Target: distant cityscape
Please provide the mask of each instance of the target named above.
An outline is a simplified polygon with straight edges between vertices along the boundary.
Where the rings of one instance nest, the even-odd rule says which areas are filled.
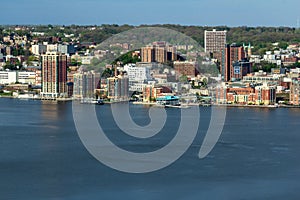
[[[12,26],[1,31],[3,36],[0,40],[0,96],[3,97],[58,101],[78,100],[82,102],[90,103],[100,99],[107,103],[130,101],[147,104],[177,99],[181,104],[200,105],[207,105],[268,106],[299,106],[300,102],[300,43],[288,43],[284,46],[278,42],[272,42],[272,46],[267,49],[261,54],[254,53],[253,49],[258,47],[253,45],[248,40],[244,44],[227,42],[227,30],[207,29],[204,33],[204,52],[199,51],[193,44],[172,44],[166,41],[156,41],[148,44],[138,49],[133,49],[132,41],[110,44],[110,48],[102,49],[94,42],[80,42],[74,34],[63,34],[64,27],[61,27],[63,38],[57,35],[48,35],[44,32],[28,31],[28,27]],[[108,57],[119,57],[119,58],[106,63]],[[124,55],[120,57],[117,51]]]

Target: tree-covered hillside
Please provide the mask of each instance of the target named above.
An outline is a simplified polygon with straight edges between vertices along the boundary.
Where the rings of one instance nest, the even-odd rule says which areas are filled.
[[[266,50],[272,48],[272,43],[277,42],[279,43],[279,47],[285,47],[289,44],[294,43],[300,43],[300,29],[285,27],[232,27],[220,26],[216,27],[200,26],[186,26],[170,24],[158,25],[143,25],[139,26],[123,25],[114,24],[110,25],[104,25],[99,26],[95,25],[87,26],[71,25],[67,26],[45,25],[32,25],[24,31],[14,31],[14,26],[0,26],[0,37],[10,34],[10,32],[15,32],[29,35],[30,32],[44,32],[46,36],[54,36],[61,37],[65,42],[70,40],[64,36],[67,34],[72,34],[81,42],[93,42],[98,44],[109,38],[113,35],[136,28],[143,27],[161,27],[171,29],[183,33],[197,41],[202,46],[204,46],[204,31],[213,29],[222,30],[228,30],[227,39],[228,43],[246,44],[250,43],[254,48],[254,53],[262,53]]]
[[[298,29],[287,27],[228,27],[224,26],[214,27],[192,26],[186,26],[166,24],[164,25],[142,25],[137,27],[159,27],[168,28],[183,33],[197,41],[201,46],[204,46],[204,31],[207,30],[217,29],[218,30],[228,30],[227,39],[228,44],[235,43],[242,45],[243,43],[247,44],[252,43],[250,44],[256,48],[253,49],[255,53],[262,53],[266,50],[271,48],[273,43],[278,42],[280,47],[285,47],[289,44],[294,43],[300,43],[300,30]],[[81,34],[81,40],[99,43],[103,41],[108,38],[114,34],[119,33],[134,28],[133,26],[125,25],[120,26],[116,25],[103,25],[101,29],[97,31],[89,30],[91,31],[83,31]]]

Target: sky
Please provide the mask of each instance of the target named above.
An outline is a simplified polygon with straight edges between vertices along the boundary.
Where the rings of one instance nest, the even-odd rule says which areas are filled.
[[[0,24],[3,25],[13,24],[17,25],[28,24],[42,24],[65,25],[76,24],[80,25],[123,24],[137,25],[144,24],[171,24],[190,25],[213,26],[219,26],[224,25],[232,27],[241,26],[248,26],[252,27],[259,26],[279,26],[298,27],[297,22],[300,18],[300,0],[201,0],[106,0],[10,0],[1,1],[0,12]]]

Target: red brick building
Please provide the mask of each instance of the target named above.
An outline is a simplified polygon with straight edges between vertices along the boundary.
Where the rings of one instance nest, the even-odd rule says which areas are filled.
[[[175,61],[174,64],[174,69],[176,73],[176,76],[179,77],[183,75],[190,77],[195,77],[196,73],[196,70],[198,66],[197,62],[190,62],[186,61],[182,62],[178,61]]]
[[[150,102],[152,101],[162,94],[163,90],[164,89],[160,87],[156,87],[152,85],[146,85],[143,89],[143,101],[146,102]]]
[[[217,88],[216,93],[216,103],[227,104],[242,104],[240,105],[252,104],[261,105],[259,104],[269,105],[274,104],[276,101],[276,91],[275,87],[264,85],[253,87],[249,85],[239,85],[241,86],[233,85],[224,85],[222,86]]]
[[[41,93],[43,97],[56,98],[60,96],[67,96],[67,56],[59,53],[49,53],[42,55],[42,93]]]
[[[220,65],[220,72],[224,81],[229,81],[233,78],[235,73],[233,64],[237,62],[237,61],[241,61],[245,59],[246,57],[244,47],[235,45],[236,44],[231,44],[233,45],[226,45],[224,49],[223,48],[217,57],[217,58]]]

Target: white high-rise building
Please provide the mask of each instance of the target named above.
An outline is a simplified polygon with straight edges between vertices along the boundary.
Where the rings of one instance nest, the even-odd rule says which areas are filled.
[[[137,67],[133,64],[128,65],[124,66],[124,70],[128,72],[127,73],[129,80],[129,90],[132,91],[137,91],[142,92],[143,86],[144,83],[148,81],[152,80],[150,72],[150,68],[146,67]]]
[[[55,44],[48,44],[46,47],[47,52],[57,52],[68,55],[70,54],[74,54],[75,53],[75,49],[73,45],[56,44]]]
[[[34,55],[38,55],[45,54],[47,51],[47,46],[42,44],[38,44],[36,45],[32,45],[31,51]]]
[[[221,50],[225,48],[226,40],[226,36],[227,32],[226,30],[222,31],[216,31],[216,29],[211,30],[213,31],[205,31],[204,35],[205,51],[205,52],[210,53],[220,52]]]

